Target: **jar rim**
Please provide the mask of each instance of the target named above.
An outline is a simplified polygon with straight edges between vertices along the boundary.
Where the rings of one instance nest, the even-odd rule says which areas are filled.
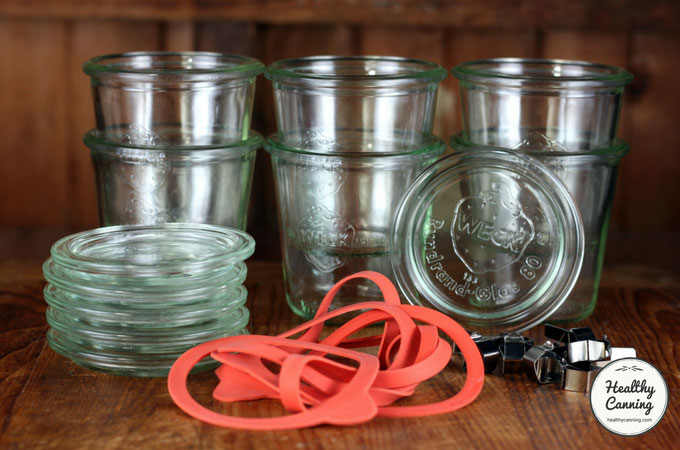
[[[145,77],[150,76],[167,76],[182,77],[182,81],[199,81],[220,79],[243,78],[254,77],[263,72],[265,66],[255,58],[241,55],[199,51],[185,52],[140,51],[108,54],[97,56],[86,61],[83,65],[83,71],[93,77],[97,77],[115,74]],[[140,66],[134,66],[127,60],[137,60]]]
[[[539,85],[556,83],[562,86],[569,84],[576,86],[611,87],[615,86],[619,87],[630,83],[633,79],[633,74],[623,68],[611,65],[575,60],[553,59],[518,58],[495,58],[491,59],[476,60],[460,63],[451,70],[453,76],[463,81],[473,82],[485,82],[491,84],[504,84],[510,82],[524,82]]]
[[[610,146],[586,150],[570,151],[546,151],[529,149],[511,150],[527,155],[545,157],[557,157],[598,156],[615,157],[620,158],[626,155],[629,151],[629,144],[625,141],[621,139],[616,139]],[[483,145],[473,143],[465,139],[462,131],[451,136],[449,140],[449,146],[455,151],[460,151],[461,148],[498,148],[498,145]]]
[[[330,158],[381,159],[392,159],[396,157],[407,157],[420,156],[427,157],[433,154],[439,154],[445,150],[445,144],[442,139],[432,135],[421,145],[413,149],[407,151],[393,152],[374,152],[338,151],[315,151],[288,146],[279,141],[276,133],[269,136],[264,143],[264,148],[271,154],[282,154],[316,156],[321,157]]]
[[[355,85],[377,87],[388,85],[414,83],[429,83],[438,82],[447,77],[447,71],[437,63],[419,59],[390,56],[352,56],[320,55],[307,57],[286,59],[275,62],[268,66],[265,71],[265,77],[275,82],[289,83],[294,82],[311,84],[316,85],[326,83],[350,86]],[[338,73],[337,69],[346,69],[345,73]]]
[[[216,150],[223,150],[233,152],[241,150],[246,151],[262,147],[263,139],[262,135],[256,131],[250,130],[248,139],[232,142],[201,145],[143,145],[113,141],[106,137],[105,133],[101,130],[94,128],[84,134],[83,141],[86,146],[91,149],[102,149],[121,148],[135,150],[142,150],[146,152],[168,152],[179,153],[185,151],[189,151],[193,153],[199,152],[203,153]]]

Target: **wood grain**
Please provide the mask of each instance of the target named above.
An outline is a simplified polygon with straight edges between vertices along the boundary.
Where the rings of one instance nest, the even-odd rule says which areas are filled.
[[[195,24],[191,21],[185,20],[180,21],[173,21],[166,24],[162,33],[164,38],[164,42],[163,49],[166,51],[176,52],[181,51],[193,51],[196,47]]]
[[[624,30],[636,27],[677,30],[680,22],[680,5],[672,0],[650,0],[643,3],[635,0],[606,1],[574,0],[568,2],[532,0],[514,1],[490,0],[457,0],[453,1],[427,0],[423,1],[401,0],[366,2],[351,0],[262,0],[255,2],[248,0],[202,0],[189,2],[181,0],[104,0],[32,0],[19,2],[12,0],[0,0],[0,14],[16,17],[80,18],[84,19],[103,18],[181,20],[186,19],[213,20],[217,19],[279,24],[333,23],[418,25],[514,29],[541,27],[547,29],[557,26],[564,26],[597,29],[617,29]]]
[[[626,229],[655,230],[676,227],[680,222],[677,194],[680,190],[680,154],[677,150],[680,139],[680,129],[677,125],[677,119],[680,115],[680,84],[676,75],[680,67],[680,58],[668,56],[680,54],[680,34],[669,34],[653,32],[638,32],[632,36],[630,67],[638,79],[631,101],[626,105],[627,134],[631,145],[631,152],[627,158],[625,172],[628,183],[622,186],[623,196],[628,201],[623,215]]]
[[[359,53],[366,55],[391,55],[426,60],[441,64],[445,60],[446,54],[445,46],[446,34],[444,28],[389,26],[365,26],[360,29],[359,40]],[[449,120],[455,115],[456,106],[450,80],[448,77],[439,85],[433,130],[434,134],[445,139],[452,133],[452,125]]]
[[[5,261],[0,262],[0,322],[2,326],[0,330],[0,415],[3,419],[0,423],[0,437],[6,428],[13,413],[16,402],[33,370],[39,354],[44,350],[45,342],[44,337],[47,327],[45,320],[45,305],[42,295],[42,276],[39,264],[14,261],[9,262]]]
[[[483,392],[473,404],[455,413],[429,417],[405,419],[378,418],[360,426],[344,427],[322,426],[310,429],[278,432],[251,432],[218,428],[200,423],[181,412],[172,402],[167,393],[164,379],[145,379],[111,376],[85,370],[56,354],[44,342],[44,306],[39,299],[41,287],[39,261],[19,265],[11,260],[0,264],[0,282],[3,319],[8,328],[3,333],[0,373],[11,375],[2,384],[0,400],[5,416],[0,442],[1,448],[215,448],[219,447],[275,449],[286,448],[427,448],[557,448],[567,446],[590,448],[673,448],[680,424],[678,409],[672,404],[660,424],[646,435],[630,438],[615,436],[598,425],[591,412],[587,395],[562,391],[553,385],[540,386],[523,374],[513,374],[503,378],[487,375]],[[580,325],[591,326],[597,334],[606,332],[615,345],[636,347],[639,356],[655,364],[664,374],[672,395],[680,389],[679,351],[675,337],[680,334],[680,277],[677,270],[667,286],[651,287],[658,276],[650,272],[628,285],[623,277],[620,284],[602,288],[599,305],[594,315]],[[248,305],[252,312],[251,330],[256,333],[275,334],[299,322],[285,304],[279,264],[249,262]],[[211,392],[217,382],[211,372],[191,377],[189,389],[198,400],[222,413],[257,417],[281,414],[282,410],[272,401],[259,401],[225,405],[211,400]],[[419,388],[414,399],[403,403],[422,403],[442,399],[459,389],[464,375],[448,367],[443,373]],[[543,331],[537,327],[528,333],[537,339]]]
[[[5,62],[0,73],[0,84],[2,91],[0,98],[0,118],[2,125],[0,180],[0,224],[11,224],[25,226],[58,226],[67,220],[67,189],[66,168],[68,163],[66,113],[67,98],[65,81],[62,74],[66,69],[66,38],[65,25],[61,22],[45,20],[11,20],[0,18],[0,58]]]

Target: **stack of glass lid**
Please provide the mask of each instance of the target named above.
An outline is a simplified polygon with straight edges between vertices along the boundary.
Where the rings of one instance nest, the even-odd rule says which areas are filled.
[[[44,263],[43,270],[47,282],[43,295],[48,303],[47,318],[50,328],[47,335],[48,343],[55,351],[88,368],[116,374],[139,376],[165,376],[178,355],[197,344],[220,337],[245,333],[250,314],[245,305],[247,292],[243,285],[247,271],[244,261],[254,252],[254,239],[240,230],[215,225],[170,223],[155,225],[123,225],[90,230],[63,238],[53,245],[50,258]],[[214,361],[204,360],[196,369],[204,370],[216,366]]]

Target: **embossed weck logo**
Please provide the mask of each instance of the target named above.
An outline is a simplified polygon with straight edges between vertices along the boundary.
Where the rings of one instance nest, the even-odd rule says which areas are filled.
[[[468,269],[475,274],[499,271],[519,260],[534,237],[534,225],[518,204],[514,203],[506,187],[499,183],[492,183],[492,189],[473,196],[464,197],[456,205],[450,231],[452,241],[455,252]]]
[[[322,206],[316,205],[311,208],[308,215],[299,220],[297,229],[298,239],[305,249],[305,258],[319,270],[328,273],[344,265],[347,258],[342,253],[350,253],[356,232],[355,227],[343,217],[330,211]]]

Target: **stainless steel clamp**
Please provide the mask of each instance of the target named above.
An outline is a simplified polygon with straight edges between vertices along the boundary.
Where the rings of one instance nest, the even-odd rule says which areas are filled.
[[[486,373],[493,373],[499,376],[529,370],[540,384],[559,383],[564,391],[589,392],[593,381],[599,370],[611,361],[625,357],[635,357],[636,353],[634,348],[613,348],[606,335],[598,340],[591,329],[586,327],[565,329],[552,325],[545,325],[545,335],[550,339],[543,344],[535,344],[533,339],[517,333],[504,333],[494,336],[483,336],[477,332],[470,334],[479,349],[483,359]],[[464,366],[464,361],[459,351],[454,349],[453,361]]]

